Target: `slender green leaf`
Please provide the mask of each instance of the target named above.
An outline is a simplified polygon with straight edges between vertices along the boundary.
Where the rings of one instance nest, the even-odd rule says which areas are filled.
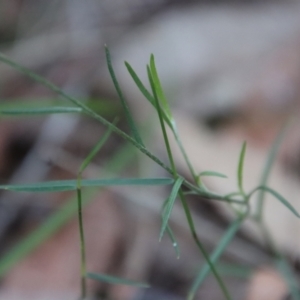
[[[0,97],[0,111],[14,111],[23,110],[45,109],[52,108],[58,106],[59,110],[61,108],[60,104],[61,100],[60,98],[48,98],[42,97],[36,98],[32,98],[22,97],[24,98],[2,99]],[[96,112],[101,112],[102,115],[107,115],[109,116],[116,115],[116,113],[119,113],[120,107],[116,104],[106,99],[96,98],[89,98],[85,99],[80,99],[80,101],[85,102],[88,107],[92,109]],[[83,109],[78,107],[69,107],[72,109],[78,109],[78,113],[83,111]]]
[[[153,79],[150,68],[151,67],[147,66],[147,71],[150,84],[152,89],[153,95],[155,100],[156,108],[158,115],[162,132],[168,156],[171,166],[173,176],[177,176],[177,173],[171,149],[168,137],[163,118],[162,113],[161,107],[157,96]]]
[[[109,186],[128,185],[147,186],[168,185],[172,184],[175,181],[171,178],[116,178],[114,179],[90,179],[82,180],[82,186]]]
[[[112,132],[112,128],[108,128],[104,135],[103,135],[99,141],[85,159],[81,165],[79,169],[79,174],[81,174],[86,168],[90,163],[95,156],[100,150],[106,142],[110,136]],[[115,122],[112,123],[115,124]]]
[[[286,122],[276,136],[268,154],[268,155],[262,174],[259,186],[266,186],[270,175],[273,164],[275,160],[280,147],[286,134],[287,128],[289,123],[287,122]],[[256,216],[257,219],[260,220],[262,219],[264,196],[265,194],[263,190],[261,190],[258,195],[258,202]]]
[[[172,131],[174,135],[175,139],[184,158],[193,177],[196,182],[197,180],[199,184],[202,181],[198,178],[197,178],[191,163],[188,157],[180,139],[176,126],[174,119],[170,119],[170,116],[168,116],[165,110],[166,109],[161,108],[162,115],[163,119],[167,124]],[[156,108],[156,103],[154,98],[150,93],[145,87],[129,63],[125,62],[127,69],[137,86],[141,92],[150,103]],[[154,89],[155,89],[155,85],[153,84],[154,85]],[[155,68],[155,63],[154,66]],[[156,72],[156,67],[155,70]],[[153,73],[152,76],[153,78]]]
[[[221,239],[217,247],[214,251],[210,258],[211,262],[215,265],[219,258],[222,254],[226,248],[227,246],[234,236],[239,228],[243,220],[243,218],[238,218],[230,225],[226,232]],[[190,300],[194,299],[195,296],[197,291],[209,273],[210,269],[210,267],[207,262],[200,271],[196,278],[195,279],[190,290],[189,289],[188,298],[186,299]]]
[[[166,113],[167,117],[171,120],[173,119],[169,105],[167,100],[164,94],[163,90],[157,71],[155,63],[155,59],[153,54],[151,54],[150,61],[150,68],[154,85],[157,95],[158,98],[163,109]]]
[[[87,179],[81,180],[81,187],[102,187],[107,186],[130,185],[146,186],[167,185],[172,184],[175,180],[168,178],[116,178],[112,179]],[[0,190],[8,190],[20,192],[48,192],[71,191],[77,189],[77,180],[62,180],[60,181],[52,181],[36,183],[32,184],[14,185],[0,185]]]
[[[248,197],[250,198],[256,191],[262,190],[267,192],[274,196],[277,200],[278,200],[285,206],[296,216],[299,218],[300,218],[300,214],[297,211],[284,197],[274,190],[266,186],[261,186],[254,189],[254,190],[250,192]]]
[[[180,252],[178,243],[174,234],[170,226],[167,224],[166,230],[169,237],[172,242],[172,245],[175,250],[176,256],[178,260],[180,256]],[[168,203],[169,198],[166,198],[162,206],[162,219],[166,207]]]
[[[125,64],[129,73],[133,79],[135,83],[140,91],[149,102],[156,108],[155,100],[154,98],[146,88],[133,69],[128,62],[125,62]],[[165,121],[173,132],[174,132],[174,124],[172,123],[171,122],[165,111],[162,108],[162,113],[164,121]]]
[[[144,288],[149,288],[150,286],[149,284],[135,281],[118,277],[108,275],[104,274],[96,273],[87,273],[87,276],[88,278],[103,282],[111,284],[127,285],[139,287]]]
[[[122,92],[114,71],[111,60],[111,56],[109,50],[107,46],[105,46],[106,59],[108,68],[113,82],[118,94],[125,113],[130,129],[136,142],[143,146],[145,146],[144,145],[138,131],[132,116],[129,109],[128,105]]]
[[[9,185],[0,185],[0,189],[5,190],[7,190],[19,192],[54,192],[67,191],[71,191],[76,189],[76,180],[63,180],[61,181],[53,181],[43,182],[31,184]]]
[[[9,116],[16,115],[32,115],[49,114],[68,113],[78,113],[82,112],[82,109],[78,107],[43,107],[41,108],[28,108],[4,109],[0,109],[0,115],[11,115]]]
[[[204,171],[200,173],[199,176],[199,177],[206,176],[212,176],[224,178],[227,178],[227,176],[221,173],[213,171]]]
[[[194,170],[190,161],[182,144],[178,133],[176,128],[176,124],[174,120],[170,120],[170,119],[167,115],[165,110],[161,108],[161,111],[163,119],[167,124],[172,131],[174,135],[175,139],[184,158],[195,181],[196,181],[196,176]],[[125,62],[125,67],[126,65],[127,69],[134,81],[140,91],[149,102],[156,108],[156,105],[154,97],[153,97],[143,84],[142,82],[128,62]],[[198,183],[201,183],[201,179],[200,181],[198,177]]]
[[[155,106],[155,101],[152,95],[151,94],[143,84],[139,77],[138,77],[136,73],[128,62],[125,62],[125,65],[129,73],[134,81],[136,85],[140,91],[149,102],[154,106]]]
[[[182,184],[183,180],[182,178],[177,178],[175,182],[170,195],[164,209],[162,219],[162,224],[159,237],[159,240],[161,240],[168,224],[168,223],[173,207],[178,194],[178,192]]]
[[[175,251],[177,259],[181,258],[180,257],[180,252],[178,243],[174,234],[170,226],[168,225],[167,224],[166,230],[170,239],[171,239],[173,248],[175,249]]]
[[[243,186],[243,171],[244,163],[246,148],[246,142],[244,142],[242,146],[242,147],[239,158],[238,167],[237,173],[238,185],[239,190],[242,195],[246,195],[245,194]]]

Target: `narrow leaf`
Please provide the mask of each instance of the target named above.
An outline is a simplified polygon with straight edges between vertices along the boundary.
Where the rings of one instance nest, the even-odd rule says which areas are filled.
[[[6,109],[0,109],[0,115],[11,115],[9,116],[16,115],[32,115],[49,114],[68,113],[78,113],[82,112],[82,108],[76,107],[43,107],[41,108],[26,108]]]
[[[172,245],[175,251],[177,259],[181,258],[180,257],[180,252],[178,243],[174,234],[170,226],[168,225],[167,224],[166,230],[169,237],[172,242]],[[163,214],[168,203],[169,198],[167,198],[164,202],[162,206],[162,216],[163,218]]]
[[[162,224],[159,237],[159,240],[161,240],[168,224],[168,223],[173,207],[178,194],[178,192],[182,184],[183,180],[184,179],[180,177],[178,178],[177,178],[173,187],[170,195],[165,206],[163,213],[162,220]]]
[[[153,54],[151,54],[150,61],[150,66],[151,67],[147,66],[148,74],[149,79],[153,93],[155,101],[155,106],[157,110],[162,116],[161,118],[165,120],[171,129],[174,135],[176,141],[184,158],[193,177],[196,182],[197,180],[195,173],[182,144],[178,134],[176,124],[171,112],[169,104],[164,94],[163,90],[157,71],[155,63],[155,59]]]
[[[217,247],[214,251],[210,258],[211,262],[215,265],[219,258],[222,254],[226,248],[227,246],[234,236],[239,228],[243,220],[243,218],[238,218],[230,225],[226,232],[221,239]],[[192,300],[195,296],[197,291],[209,273],[210,269],[210,268],[207,262],[200,271],[193,283],[188,295],[188,300]]]
[[[155,106],[155,101],[152,95],[151,94],[143,84],[142,82],[135,72],[131,66],[128,62],[125,62],[125,65],[129,73],[134,81],[136,85],[140,91],[149,102],[154,106]]]
[[[274,196],[277,200],[278,200],[285,206],[296,216],[299,218],[300,218],[300,214],[298,212],[284,197],[274,190],[268,187],[264,186],[261,186],[256,188],[248,195],[252,195],[255,192],[259,190],[262,190],[267,192]]]
[[[167,185],[172,184],[175,180],[168,178],[116,178],[112,179],[87,179],[81,180],[81,187],[100,187],[107,186],[130,185],[146,186]],[[14,185],[0,185],[0,190],[9,190],[19,192],[48,192],[71,191],[77,189],[77,180],[62,180],[60,181],[52,181],[36,183],[32,184]]]
[[[53,98],[40,97],[36,98],[28,98],[24,97],[22,98],[4,99],[0,98],[0,112],[2,111],[17,110],[21,109],[27,110],[51,108],[55,107],[59,104],[58,108],[64,107],[59,105],[61,99],[53,97]],[[87,106],[96,112],[101,112],[102,115],[110,116],[114,115],[119,112],[120,106],[106,99],[102,99],[97,97],[98,98],[86,98],[80,99],[80,101],[86,103]],[[82,109],[77,112],[83,112],[83,109],[78,107],[67,107],[65,108],[78,109]],[[1,55],[0,58],[1,61]]]
[[[194,170],[191,163],[190,162],[185,150],[183,146],[177,131],[175,121],[170,119],[167,115],[165,110],[161,109],[163,119],[167,124],[172,131],[174,135],[175,139],[184,158],[193,177],[196,182],[197,179]],[[127,69],[134,81],[137,86],[141,92],[150,103],[156,108],[156,105],[155,100],[148,90],[145,87],[129,63],[125,62]],[[201,182],[198,177],[198,183],[202,183]]]
[[[87,180],[89,179],[83,180],[81,182],[82,186],[111,186],[128,185],[147,186],[168,185],[172,184],[175,181],[171,178],[118,178],[114,179],[93,179]]]
[[[180,252],[178,243],[174,234],[170,226],[168,224],[166,228],[169,238],[171,239],[172,245],[175,250],[176,256],[178,260],[180,257]]]
[[[173,175],[176,176],[177,174],[176,168],[171,149],[167,133],[164,122],[161,108],[158,97],[156,92],[152,74],[149,66],[147,66],[147,69],[148,77],[151,87],[155,101],[155,104],[158,115],[161,128],[163,135],[164,140],[168,156],[170,162]]]
[[[107,46],[105,46],[106,59],[108,68],[113,82],[119,97],[125,113],[129,126],[133,136],[137,143],[141,144],[140,145],[144,146],[144,145],[138,131],[132,116],[129,109],[128,105],[122,92],[114,71],[111,60],[111,56],[109,50]]]
[[[286,122],[276,136],[276,137],[270,149],[262,174],[259,186],[266,186],[271,172],[271,170],[275,160],[281,144],[286,134],[287,128],[289,124],[290,123]],[[264,196],[265,194],[263,190],[261,190],[258,195],[258,202],[256,216],[258,220],[261,220],[262,216],[263,208]]]
[[[92,150],[85,159],[81,165],[79,169],[79,174],[81,174],[89,164],[91,161],[100,150],[106,142],[110,136],[112,132],[112,128],[108,128],[105,133],[101,138],[97,144],[96,144]],[[115,124],[115,122],[112,123]]]
[[[63,180],[61,181],[53,181],[43,182],[31,184],[9,185],[0,185],[0,189],[5,190],[7,190],[19,192],[54,192],[67,191],[71,191],[76,189],[76,182],[78,181],[72,180]]]
[[[167,117],[171,120],[173,119],[169,105],[167,100],[164,94],[163,90],[157,71],[155,63],[155,59],[153,54],[151,54],[150,61],[150,68],[154,84],[155,88],[158,98],[159,99],[163,109],[166,113]]]
[[[139,287],[144,288],[149,288],[150,286],[149,284],[135,281],[117,277],[104,274],[97,273],[87,273],[87,276],[88,278],[103,282],[111,284],[127,285]]]
[[[238,186],[239,190],[242,195],[246,195],[245,194],[243,187],[243,171],[244,163],[246,148],[246,142],[244,142],[242,146],[242,147],[239,158],[238,168],[237,172]]]
[[[224,178],[227,178],[227,176],[221,173],[213,171],[204,171],[200,173],[199,176],[199,177],[206,176],[212,176]]]
[[[146,88],[141,81],[133,69],[128,62],[125,62],[125,64],[129,73],[140,91],[149,102],[156,108],[155,100],[154,98]],[[170,128],[170,129],[174,131],[174,126],[171,122],[169,118],[164,110],[162,110],[163,119],[164,119]]]

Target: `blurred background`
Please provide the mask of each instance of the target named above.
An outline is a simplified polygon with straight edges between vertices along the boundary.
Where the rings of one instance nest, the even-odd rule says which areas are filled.
[[[143,81],[147,82],[146,66],[152,52],[167,97],[172,107],[182,141],[197,171],[214,170],[228,175],[228,179],[214,178],[204,181],[208,187],[219,193],[228,193],[236,190],[236,172],[239,153],[243,140],[248,141],[244,177],[247,192],[258,184],[271,143],[286,120],[292,120],[276,160],[269,184],[300,210],[300,143],[299,122],[300,78],[300,2],[296,1],[217,0],[213,1],[149,0],[51,0],[0,0],[0,51],[15,61],[43,76],[111,121],[119,115],[118,126],[128,133],[128,127],[106,66],[104,44],[109,45],[116,74],[148,148],[161,159],[168,161],[154,110],[140,93],[124,66],[124,61],[128,61]],[[123,188],[86,189],[84,217],[87,245],[88,270],[148,282],[153,286],[147,290],[89,282],[90,299],[142,300],[163,299],[184,300],[193,279],[204,262],[193,241],[180,205],[174,207],[171,222],[181,250],[181,258],[177,259],[171,242],[166,238],[159,244],[158,239],[161,222],[160,209],[170,190],[166,188]],[[80,274],[78,225],[76,219],[76,199],[72,193],[31,194],[2,191],[0,195],[0,299],[78,299]],[[17,118],[1,115],[0,130],[0,172],[1,184],[23,183],[76,178],[80,164],[105,131],[99,123],[78,114],[53,115]],[[289,289],[285,279],[274,266],[274,253],[265,245],[260,233],[250,221],[245,223],[220,260],[219,269],[234,299],[261,300],[267,299],[280,300],[289,299]],[[161,168],[129,146],[114,134],[85,172],[85,178],[130,177],[162,177],[167,175]],[[0,62],[0,107],[45,107],[68,103],[49,90]],[[266,200],[264,219],[278,247],[288,260],[297,279],[299,275],[300,223],[284,206],[272,198]],[[230,210],[221,204],[191,196],[189,200],[199,236],[208,251],[213,251],[232,218]],[[211,275],[198,292],[197,299],[224,299],[215,280]],[[179,172],[189,178],[189,172],[174,143],[174,155]]]

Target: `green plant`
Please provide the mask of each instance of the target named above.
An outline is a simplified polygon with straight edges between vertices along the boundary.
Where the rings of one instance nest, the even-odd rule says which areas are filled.
[[[158,115],[159,120],[169,161],[169,164],[164,163],[145,146],[121,89],[114,71],[109,50],[105,47],[108,69],[121,102],[131,133],[130,135],[119,129],[114,122],[110,122],[80,101],[64,93],[61,89],[45,79],[16,63],[0,53],[0,60],[41,84],[51,89],[70,102],[73,106],[61,107],[2,108],[0,113],[4,115],[31,115],[61,113],[82,113],[98,121],[107,127],[107,131],[83,162],[78,172],[77,178],[73,180],[54,181],[24,185],[1,185],[0,189],[24,192],[47,192],[68,191],[72,190],[77,192],[77,208],[73,205],[74,199],[67,205],[72,205],[72,211],[78,213],[81,256],[81,300],[87,298],[86,283],[87,278],[108,282],[114,284],[127,284],[146,287],[146,284],[102,274],[95,274],[87,272],[86,265],[84,234],[84,221],[82,217],[82,212],[84,201],[81,191],[83,187],[100,187],[112,185],[173,185],[170,195],[162,206],[162,223],[159,238],[160,240],[166,232],[169,236],[179,258],[179,250],[176,236],[170,227],[169,221],[175,201],[179,198],[184,211],[191,234],[200,252],[205,259],[206,263],[196,276],[187,297],[188,300],[194,299],[196,292],[210,272],[214,275],[226,300],[232,298],[218,271],[218,260],[232,239],[242,223],[248,218],[253,219],[261,229],[269,246],[273,251],[278,265],[288,282],[294,299],[300,299],[298,291],[295,287],[294,278],[287,262],[276,248],[268,231],[263,222],[263,205],[265,192],[271,194],[296,216],[300,218],[299,214],[294,208],[284,197],[266,185],[270,171],[281,141],[284,135],[285,129],[280,132],[272,147],[259,185],[249,192],[245,191],[243,185],[243,172],[246,153],[246,143],[243,143],[238,162],[237,175],[237,190],[227,195],[221,195],[208,189],[202,181],[202,176],[211,176],[226,177],[225,175],[212,171],[206,171],[196,174],[181,142],[174,119],[159,78],[153,54],[151,55],[147,71],[151,92],[147,89],[129,63],[125,62],[128,71],[139,90],[154,108]],[[169,173],[170,178],[136,178],[124,179],[120,178],[108,179],[82,179],[82,174],[95,155],[101,148],[112,133],[116,133]],[[197,234],[190,208],[186,196],[192,193],[208,199],[225,202],[233,208],[236,214],[236,218],[228,228],[211,256],[205,249]],[[10,255],[0,262],[0,274],[4,273],[15,261],[25,255],[35,245],[41,240],[41,231],[22,244],[23,248],[15,250],[14,255]],[[166,126],[171,130],[188,167],[193,181],[191,182],[178,173],[170,144]],[[250,215],[249,204],[252,197],[257,191],[259,195],[259,206],[255,215]],[[63,223],[65,219],[56,215],[50,222],[53,231],[57,228],[56,221]]]

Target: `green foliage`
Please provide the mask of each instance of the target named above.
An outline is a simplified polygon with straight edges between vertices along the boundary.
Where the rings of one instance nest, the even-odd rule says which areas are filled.
[[[260,184],[251,191],[247,193],[244,188],[244,164],[246,153],[246,141],[242,146],[238,161],[237,176],[237,191],[226,195],[221,195],[213,191],[209,191],[202,182],[202,177],[211,176],[226,178],[226,175],[213,171],[204,171],[197,175],[181,142],[173,116],[159,77],[154,56],[151,54],[147,72],[151,93],[145,86],[129,63],[125,62],[126,67],[135,84],[142,94],[151,104],[157,113],[166,148],[169,165],[160,160],[157,156],[150,152],[144,144],[124,96],[112,65],[110,51],[105,47],[107,66],[125,114],[131,134],[129,135],[116,126],[116,122],[111,122],[89,106],[65,93],[58,87],[40,76],[21,66],[4,55],[0,53],[0,61],[10,66],[39,83],[47,87],[74,106],[59,106],[55,105],[26,107],[0,107],[0,114],[7,117],[16,116],[36,116],[46,114],[71,113],[80,113],[96,120],[108,128],[107,130],[83,161],[78,171],[77,179],[13,185],[0,185],[0,189],[18,192],[52,192],[73,191],[77,192],[76,198],[77,202],[72,199],[40,227],[14,248],[0,260],[0,277],[7,272],[21,259],[57,230],[77,212],[78,216],[81,254],[81,300],[87,299],[86,279],[88,278],[112,284],[120,284],[133,285],[139,287],[149,287],[146,284],[105,274],[88,273],[86,265],[84,231],[84,222],[82,214],[85,205],[91,201],[93,192],[83,198],[82,193],[82,188],[89,187],[88,191],[96,192],[98,188],[117,185],[142,186],[173,185],[170,195],[163,205],[161,229],[159,235],[159,240],[167,233],[175,250],[177,258],[179,258],[179,245],[169,223],[176,200],[179,198],[193,239],[206,263],[199,271],[195,278],[187,297],[188,300],[194,299],[198,290],[210,271],[215,278],[222,292],[225,299],[232,299],[223,281],[219,271],[217,262],[240,227],[245,220],[251,218],[260,226],[265,239],[274,251],[276,258],[289,285],[295,299],[299,299],[294,277],[290,271],[286,262],[277,250],[268,231],[264,226],[262,215],[264,194],[269,193],[279,201],[295,215],[300,216],[294,207],[281,195],[273,189],[267,186],[267,181],[276,155],[284,135],[284,129],[280,132],[271,149],[262,175]],[[118,135],[169,173],[170,178],[110,178],[82,179],[83,173],[95,156],[105,144],[112,133]],[[235,204],[236,220],[228,228],[213,253],[209,254],[205,249],[197,234],[192,215],[186,198],[187,194],[195,194],[213,201],[223,201],[230,205]],[[178,173],[166,129],[166,124],[170,129],[190,171],[193,183]],[[120,170],[124,165],[130,163],[127,154],[131,153],[126,146],[126,156],[123,152],[121,161],[118,156],[112,158],[116,168]],[[259,206],[255,216],[250,215],[249,204],[252,197],[257,191],[259,195]]]
[[[244,162],[246,150],[246,142],[244,142],[242,146],[242,147],[239,158],[237,174],[238,184],[239,191],[241,195],[245,195],[244,189],[243,186],[243,180]]]
[[[287,128],[288,122],[282,126],[282,127],[275,139],[271,147],[264,167],[259,185],[262,186],[266,186],[271,172],[272,167],[276,157],[279,150],[279,148],[285,136]],[[259,222],[262,218],[262,217],[264,202],[265,191],[262,188],[259,192],[258,198],[258,202],[257,211],[255,216]]]
[[[282,203],[287,208],[296,216],[299,218],[300,218],[300,214],[298,212],[284,197],[274,190],[266,186],[261,186],[256,188],[249,194],[249,198],[254,193],[257,191],[261,190],[269,193]]]
[[[49,114],[68,113],[78,113],[82,112],[82,109],[77,107],[47,107],[45,108],[26,108],[6,109],[0,109],[0,115],[10,115],[8,116],[17,115],[32,115]]]
[[[129,125],[134,138],[136,142],[143,146],[144,146],[136,125],[133,118],[132,114],[131,114],[127,103],[121,89],[118,81],[115,74],[111,61],[111,56],[108,48],[105,45],[106,59],[108,68],[113,82],[119,97],[122,105]]]
[[[223,178],[227,178],[227,176],[221,173],[213,171],[204,171],[200,173],[199,174],[198,176],[200,177],[205,176],[211,176]]]
[[[168,223],[173,207],[183,180],[182,178],[178,178],[175,182],[170,195],[166,202],[165,206],[163,210],[162,221],[161,232],[160,230],[159,240],[161,240],[166,229],[168,225]]]
[[[151,54],[150,61],[150,69],[152,81],[153,82],[152,84],[154,89],[156,92],[157,98],[162,108],[165,112],[166,116],[170,121],[172,123],[173,118],[172,116],[170,107],[164,93],[156,68],[154,56],[155,55]]]
[[[99,187],[112,186],[125,185],[148,186],[165,185],[169,185],[173,183],[173,179],[167,178],[114,178],[112,179],[87,179],[81,180],[81,187]],[[36,183],[32,184],[16,185],[0,185],[0,189],[4,190],[8,190],[18,192],[55,192],[70,191],[74,191],[78,188],[77,180],[61,180],[59,181],[52,181]]]

